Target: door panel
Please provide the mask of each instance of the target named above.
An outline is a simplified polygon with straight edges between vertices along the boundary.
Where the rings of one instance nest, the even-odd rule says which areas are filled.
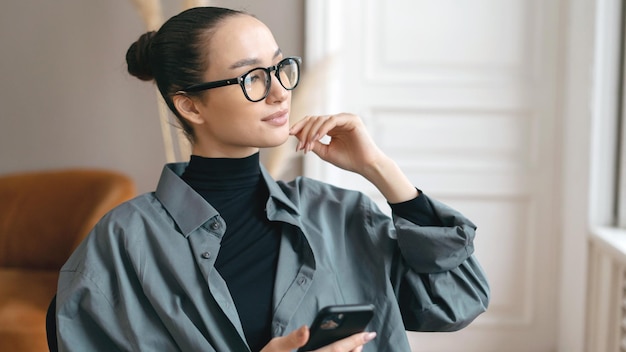
[[[555,89],[558,27],[558,3],[533,0],[358,0],[330,1],[310,0],[307,4],[307,48],[308,68],[332,56],[332,79],[325,81],[326,98],[320,109],[326,112],[352,111],[360,114],[378,145],[396,161],[418,188],[464,213],[478,225],[476,252],[489,277],[493,294],[490,309],[465,330],[453,333],[408,333],[414,351],[552,351],[556,343],[556,276],[558,233],[555,227],[559,212],[555,209],[557,160],[555,138],[557,129]],[[345,187],[364,191],[389,212],[385,200],[362,178],[325,164],[313,155],[306,155],[305,174]]]

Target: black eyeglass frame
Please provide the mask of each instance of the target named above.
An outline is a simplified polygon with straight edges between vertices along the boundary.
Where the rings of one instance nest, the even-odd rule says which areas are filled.
[[[291,56],[283,59],[275,65],[270,66],[266,68],[262,67],[256,67],[237,77],[221,80],[201,83],[192,85],[180,90],[177,94],[184,93],[191,93],[230,85],[239,84],[246,98],[247,99],[252,102],[257,102],[265,99],[268,95],[271,88],[271,74],[274,70],[277,79],[283,88],[290,91],[296,88],[300,81],[300,66],[302,62],[302,58],[295,56]],[[259,69],[263,70],[267,73],[268,80],[266,84],[266,90],[263,96],[259,99],[254,100],[249,97],[245,87],[244,78],[252,72]],[[296,64],[298,72],[298,78],[296,83],[290,88],[285,87],[278,73],[279,67],[284,66],[285,62],[294,61]]]

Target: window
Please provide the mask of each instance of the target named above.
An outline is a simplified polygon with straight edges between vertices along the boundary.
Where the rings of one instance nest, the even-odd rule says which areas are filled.
[[[619,105],[619,112],[616,127],[617,138],[616,141],[616,186],[614,210],[615,218],[615,224],[619,227],[626,228],[626,23],[625,9],[623,8],[621,27],[621,67],[619,89],[619,94],[620,98]]]

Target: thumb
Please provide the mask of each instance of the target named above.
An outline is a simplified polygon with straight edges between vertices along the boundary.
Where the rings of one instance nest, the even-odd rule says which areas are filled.
[[[303,326],[298,329],[285,336],[273,338],[260,352],[289,352],[304,345],[308,341],[309,335],[309,330],[307,326]]]
[[[329,150],[329,145],[321,142],[322,141],[313,141],[311,145],[311,149],[310,150],[317,155],[323,160],[326,160]]]

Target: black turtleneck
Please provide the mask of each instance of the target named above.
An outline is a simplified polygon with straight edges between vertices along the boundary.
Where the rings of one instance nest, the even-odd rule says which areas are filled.
[[[272,297],[280,240],[280,225],[267,219],[265,208],[269,193],[261,174],[259,159],[259,152],[251,156],[240,159],[218,158],[205,158],[192,155],[188,166],[181,178],[186,182],[218,211],[227,224],[227,229],[221,243],[221,247],[214,266],[226,282],[237,309],[248,343],[253,351],[258,351],[271,339]]]

